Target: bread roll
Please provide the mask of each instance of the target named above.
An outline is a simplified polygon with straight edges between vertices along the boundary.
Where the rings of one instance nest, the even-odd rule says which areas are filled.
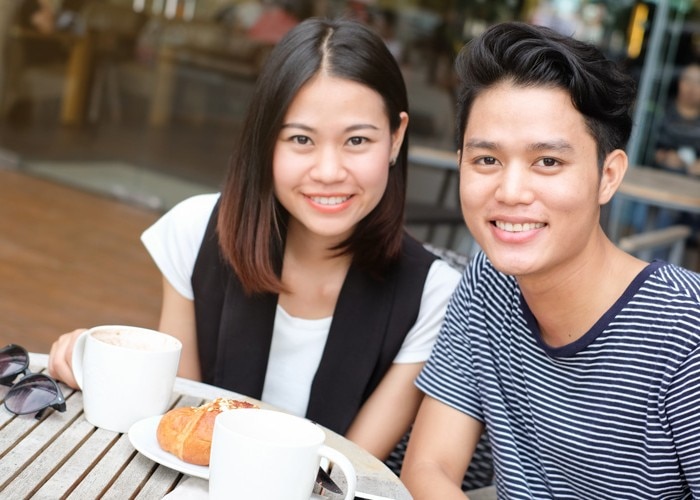
[[[259,408],[255,405],[244,401],[224,398],[219,398],[198,407],[180,407],[169,411],[161,419],[157,429],[157,439],[161,448],[186,462],[198,465],[208,466],[210,457],[212,435],[216,416],[224,411],[240,408]]]

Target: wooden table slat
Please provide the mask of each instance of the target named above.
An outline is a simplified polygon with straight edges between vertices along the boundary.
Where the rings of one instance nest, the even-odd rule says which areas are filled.
[[[95,432],[95,427],[83,419],[80,419],[63,432],[44,452],[35,459],[19,469],[20,473],[3,492],[9,498],[26,498],[32,491],[41,490],[41,496],[46,495],[51,496],[68,490],[71,484],[75,483],[84,472],[85,468],[83,464],[75,464],[75,461],[69,462],[73,467],[57,467],[60,471],[56,472],[57,466],[69,460],[76,447],[91,434]],[[60,473],[67,470],[71,474]],[[67,480],[65,476],[70,476],[72,480]],[[52,483],[47,487],[46,482]]]
[[[37,493],[40,497],[61,496],[68,494],[78,485],[106,449],[112,446],[116,438],[115,434],[94,427],[82,417],[75,422],[73,426],[92,428],[92,431],[80,445],[73,449],[71,455],[42,486]]]
[[[108,499],[121,500],[130,497],[135,491],[139,491],[150,478],[154,472],[158,465],[151,460],[139,453],[137,453],[107,490],[102,498],[103,500]],[[161,484],[158,493],[150,498],[160,498],[166,494],[169,486]]]
[[[116,442],[108,449],[106,454],[100,457],[98,462],[91,468],[86,477],[82,479],[76,489],[72,491],[68,498],[80,500],[88,498],[98,498],[106,491],[108,487],[113,481],[117,473],[126,467],[129,462],[137,452],[128,440],[128,436],[109,431],[98,429],[94,436],[101,433],[105,434],[105,439],[112,438],[119,436]],[[87,441],[83,447],[94,447],[99,450],[104,450],[104,446],[95,445]]]
[[[179,483],[187,477],[165,466],[158,466],[153,474],[148,481],[135,497],[136,499],[149,500],[156,498],[161,498],[166,494],[173,490]]]
[[[63,432],[82,410],[82,393],[76,393],[67,399],[72,401],[75,397],[76,404],[69,404],[65,413],[49,410],[50,414],[40,421],[35,419],[33,415],[26,415],[16,416],[3,427],[0,436],[0,457],[2,461],[0,468],[0,482],[6,473],[6,463],[15,460],[19,463],[23,460],[31,460],[50,442]],[[9,412],[3,406],[3,414]]]

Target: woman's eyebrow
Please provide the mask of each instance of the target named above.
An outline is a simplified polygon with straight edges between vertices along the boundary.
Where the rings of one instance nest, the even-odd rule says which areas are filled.
[[[304,124],[291,122],[292,123],[286,123],[282,124],[281,129],[292,128],[304,130],[309,132],[314,131],[314,128]]]
[[[375,130],[380,130],[380,128],[372,124],[357,124],[349,126],[345,129],[345,132],[353,132],[359,130],[364,130],[368,129]],[[289,123],[286,123],[281,126],[281,129],[286,129],[291,128],[298,129],[310,132],[316,131],[314,128],[304,124],[292,122]]]

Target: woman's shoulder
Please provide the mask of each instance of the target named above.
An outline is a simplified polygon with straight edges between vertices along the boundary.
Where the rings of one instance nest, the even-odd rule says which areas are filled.
[[[175,205],[142,234],[142,240],[149,248],[154,245],[175,244],[179,247],[184,244],[198,248],[201,243],[208,222],[219,197],[218,193],[196,195],[183,200]]]
[[[200,194],[189,197],[179,202],[170,209],[166,214],[173,214],[178,217],[196,218],[200,218],[203,214],[208,216],[210,215],[220,196],[220,193],[206,193],[204,194]]]

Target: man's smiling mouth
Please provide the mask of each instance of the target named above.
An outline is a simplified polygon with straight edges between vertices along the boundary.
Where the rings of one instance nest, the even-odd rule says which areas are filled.
[[[494,223],[498,228],[507,232],[522,232],[535,230],[543,227],[547,224],[541,222],[533,223],[513,223],[501,221],[495,221]]]

